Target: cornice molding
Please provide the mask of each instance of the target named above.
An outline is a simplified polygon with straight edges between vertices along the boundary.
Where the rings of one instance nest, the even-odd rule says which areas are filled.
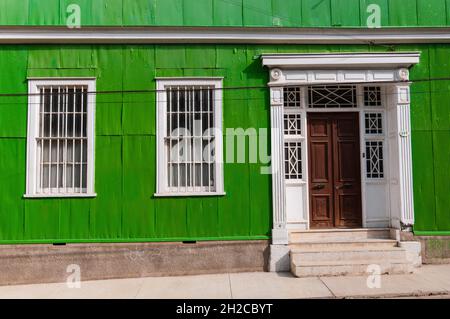
[[[20,27],[16,26],[12,27],[2,26],[0,30],[0,43],[22,44],[27,43],[150,43],[226,43],[309,44],[370,44],[433,43],[450,43],[450,28],[382,28],[378,29],[358,28],[306,28],[220,27],[83,27],[79,29],[71,29],[64,27]]]

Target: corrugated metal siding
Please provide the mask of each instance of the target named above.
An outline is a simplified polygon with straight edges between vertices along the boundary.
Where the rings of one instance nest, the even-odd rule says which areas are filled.
[[[269,236],[271,225],[271,195],[270,176],[260,174],[260,164],[225,164],[225,185],[227,196],[205,198],[154,199],[156,162],[155,93],[116,93],[97,95],[96,130],[96,199],[48,199],[24,200],[25,185],[27,97],[0,97],[0,104],[0,242],[15,242],[167,240],[257,238]],[[96,76],[98,91],[145,90],[155,88],[154,76],[225,76],[225,87],[248,86],[265,86],[268,80],[268,72],[262,68],[257,54],[278,52],[384,51],[385,47],[352,46],[290,45],[277,46],[261,45],[204,45],[194,46],[172,45],[47,45],[9,46],[0,46],[1,93],[27,93],[27,76]],[[450,231],[450,160],[450,81],[416,82],[412,88],[412,110],[415,206],[416,212],[416,231]],[[224,95],[224,127],[265,128],[269,126],[269,98],[267,89],[225,90]],[[422,52],[422,61],[411,72],[412,80],[450,76],[450,45],[396,46],[396,50],[418,50]]]
[[[365,27],[368,16],[367,9],[368,4],[378,4],[382,11],[382,26],[402,27],[425,26],[450,26],[450,4],[448,0],[135,0],[131,1],[127,0],[1,0],[0,5],[0,25],[66,25],[67,8],[68,4],[78,4],[82,12],[82,25],[88,26],[230,26],[331,27]]]

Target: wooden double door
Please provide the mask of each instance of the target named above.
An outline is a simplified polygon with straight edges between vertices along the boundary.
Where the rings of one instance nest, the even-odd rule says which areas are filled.
[[[362,226],[361,177],[359,119],[358,113],[346,113],[308,113],[308,119],[309,181],[310,205],[310,228],[356,228]]]

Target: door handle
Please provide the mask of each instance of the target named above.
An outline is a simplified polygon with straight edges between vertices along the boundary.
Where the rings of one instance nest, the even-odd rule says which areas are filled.
[[[324,184],[320,184],[315,186],[312,188],[315,190],[321,190],[325,188],[325,185]]]
[[[349,183],[344,183],[344,184],[340,186],[336,186],[336,188],[337,190],[344,189],[352,188],[353,186],[353,184]]]

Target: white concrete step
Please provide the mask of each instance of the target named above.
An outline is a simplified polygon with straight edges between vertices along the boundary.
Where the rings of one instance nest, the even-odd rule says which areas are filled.
[[[343,261],[337,262],[338,261],[332,263],[328,262],[316,262],[304,263],[300,265],[297,265],[291,261],[291,272],[297,277],[313,277],[320,276],[324,277],[329,276],[362,275],[371,275],[369,267],[373,264],[361,261]],[[377,264],[380,268],[381,274],[405,274],[414,272],[414,267],[407,262],[391,262],[384,264]]]
[[[398,247],[399,243],[395,240],[387,239],[361,239],[359,240],[339,240],[328,242],[320,241],[302,242],[296,243],[289,245],[292,250],[313,250],[320,251],[324,250],[347,249],[365,249],[370,248],[385,249],[389,249],[394,247]]]
[[[290,232],[290,243],[294,244],[299,243],[322,242],[345,241],[359,241],[369,239],[391,239],[391,234],[390,229],[381,228],[383,229],[343,229],[321,230],[295,231]]]
[[[347,247],[340,247],[333,250],[310,250],[295,249],[291,250],[291,261],[297,266],[317,262],[327,262],[331,265],[337,262],[363,262],[367,264],[379,264],[396,262],[401,263],[407,262],[406,250],[392,247],[388,249],[367,248],[365,249],[350,249]]]

